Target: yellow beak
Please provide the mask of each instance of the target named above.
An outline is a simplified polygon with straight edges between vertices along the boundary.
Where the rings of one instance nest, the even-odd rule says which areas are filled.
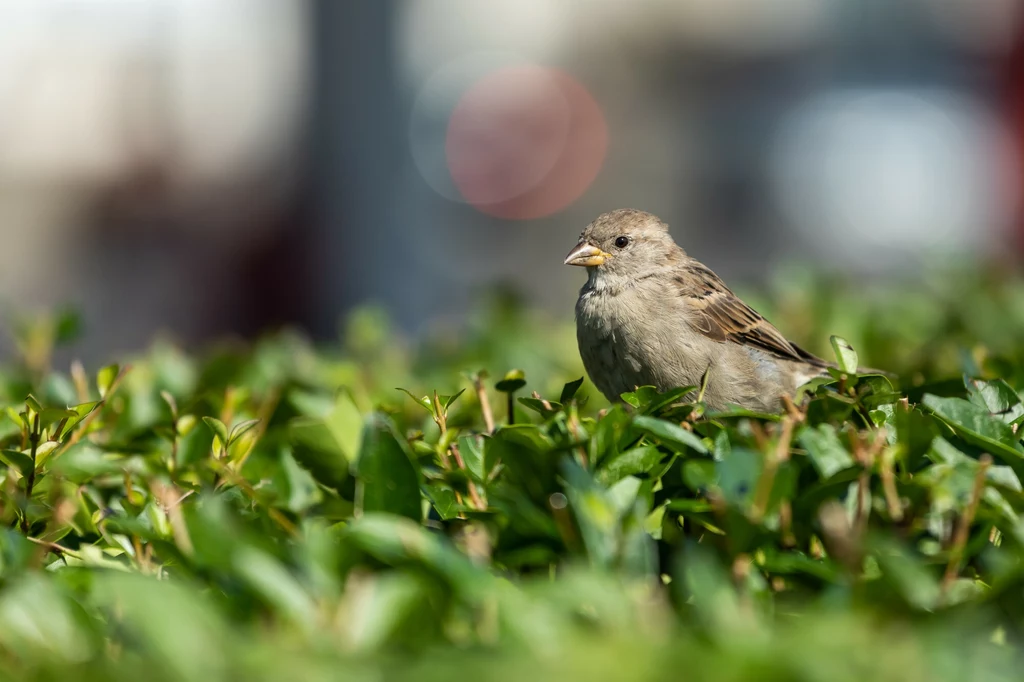
[[[564,264],[578,266],[601,266],[611,255],[592,245],[584,242],[581,242],[574,247],[565,258]]]

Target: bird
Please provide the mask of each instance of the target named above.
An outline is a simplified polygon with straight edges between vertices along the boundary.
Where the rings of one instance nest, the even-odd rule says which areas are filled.
[[[588,277],[579,294],[575,309],[578,348],[588,377],[611,403],[621,402],[621,395],[649,385],[661,392],[688,386],[702,387],[705,408],[716,413],[737,407],[766,414],[781,411],[785,396],[793,397],[799,387],[814,378],[827,375],[832,364],[798,346],[730,290],[718,275],[675,243],[664,220],[643,210],[624,208],[604,213],[588,224],[563,262],[567,265],[586,267]]]

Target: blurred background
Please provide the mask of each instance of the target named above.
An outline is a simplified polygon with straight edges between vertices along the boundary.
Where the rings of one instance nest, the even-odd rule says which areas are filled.
[[[602,211],[627,206],[648,209],[668,221],[678,242],[731,282],[753,287],[788,262],[808,263],[828,271],[907,278],[942,257],[1014,264],[1024,248],[1024,29],[1024,3],[1016,0],[350,0],[4,0],[0,12],[0,302],[6,311],[70,305],[82,311],[83,334],[72,350],[88,363],[142,348],[164,330],[186,346],[294,323],[321,339],[336,337],[339,319],[356,304],[379,303],[410,333],[460,320],[484,287],[501,281],[516,286],[530,303],[568,319],[584,274],[561,263],[585,224]]]

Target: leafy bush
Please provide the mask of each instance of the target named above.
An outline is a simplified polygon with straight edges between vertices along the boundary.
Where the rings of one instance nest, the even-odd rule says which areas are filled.
[[[494,296],[465,330],[442,328],[416,347],[401,340],[378,310],[364,309],[349,318],[339,345],[320,349],[287,330],[249,344],[225,344],[193,356],[164,341],[120,367],[52,369],[52,349],[76,328],[73,316],[27,318],[17,325],[21,357],[0,374],[0,460],[0,660],[6,679],[160,680],[399,679],[499,679],[918,680],[1010,679],[1016,667],[1024,613],[1024,452],[1018,427],[1024,420],[1024,281],[1009,276],[961,274],[925,287],[882,290],[789,277],[757,306],[817,353],[829,352],[827,328],[851,342],[866,364],[895,370],[900,380],[842,372],[808,387],[800,402],[783,414],[711,413],[684,398],[688,387],[664,394],[642,387],[611,407],[582,378],[571,322],[526,312],[508,293]],[[855,353],[837,342],[841,367],[856,367]]]

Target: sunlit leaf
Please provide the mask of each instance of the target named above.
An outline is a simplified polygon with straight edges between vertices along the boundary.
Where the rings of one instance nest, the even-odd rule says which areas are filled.
[[[119,365],[115,364],[111,364],[100,369],[97,375],[97,387],[101,399],[106,398],[108,393],[120,371]]]
[[[204,416],[202,419],[204,423],[208,426],[215,436],[219,439],[222,444],[227,444],[229,439],[227,428],[220,420],[214,417]]]
[[[709,451],[697,435],[671,422],[647,416],[638,416],[633,419],[632,426],[641,432],[659,441],[676,448],[690,448],[704,455]]]
[[[834,335],[830,337],[830,342],[836,357],[838,366],[841,371],[851,375],[856,374],[859,366],[859,361],[857,353],[846,340],[838,336]]]

